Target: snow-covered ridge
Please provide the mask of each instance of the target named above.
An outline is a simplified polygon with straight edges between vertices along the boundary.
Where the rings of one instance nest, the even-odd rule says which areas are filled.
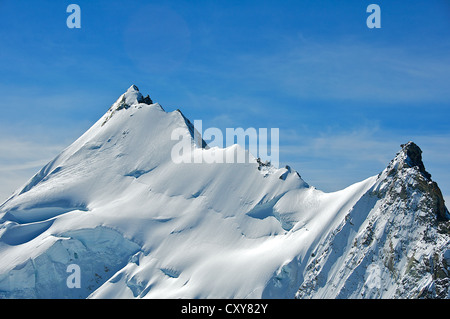
[[[291,298],[332,297],[372,298],[395,297],[448,297],[449,235],[448,212],[436,185],[421,167],[415,146],[409,142],[383,172],[337,192],[325,193],[309,185],[290,167],[276,168],[253,157],[246,163],[173,163],[171,151],[176,142],[170,138],[176,128],[193,141],[195,156],[213,150],[196,142],[192,124],[180,111],[167,112],[158,104],[143,96],[135,86],[131,86],[88,131],[50,162],[0,206],[0,297],[57,298]],[[71,264],[77,264],[81,271],[81,288],[68,288],[66,267]],[[222,152],[248,152],[236,145],[220,150]]]

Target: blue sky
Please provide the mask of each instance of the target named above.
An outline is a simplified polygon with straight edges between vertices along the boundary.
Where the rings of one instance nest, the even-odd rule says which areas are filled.
[[[308,183],[326,191],[337,190],[376,174],[385,168],[403,143],[413,139],[422,149],[425,165],[450,201],[450,135],[448,119],[450,112],[450,2],[445,0],[417,1],[301,1],[48,1],[0,0],[0,95],[0,202],[93,124],[130,85],[134,84],[169,111],[180,108],[190,120],[203,120],[203,127],[280,128],[280,162],[296,169]],[[373,2],[381,7],[381,29],[368,29],[366,7]],[[73,2],[81,7],[81,29],[68,29],[66,8]]]

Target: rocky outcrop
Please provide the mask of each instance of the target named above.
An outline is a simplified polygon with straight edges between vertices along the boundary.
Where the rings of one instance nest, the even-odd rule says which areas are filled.
[[[414,142],[409,142],[406,144],[401,144],[402,149],[391,162],[387,168],[387,176],[397,177],[401,177],[409,173],[414,179],[415,183],[409,187],[424,194],[424,196],[428,198],[427,205],[433,211],[436,216],[438,221],[445,221],[449,220],[450,215],[445,205],[445,201],[441,191],[436,182],[431,179],[431,174],[426,171],[422,158],[422,151]],[[404,188],[403,191],[398,195],[404,198],[407,195]]]
[[[296,295],[297,298],[442,298],[450,298],[450,223],[442,194],[437,184],[431,180],[431,176],[425,169],[421,156],[422,150],[415,144],[411,142],[403,145],[401,150],[384,171],[379,174],[375,184],[353,207],[337,229],[320,241],[319,247],[305,267],[304,279]]]
[[[134,105],[143,104],[151,105],[153,103],[152,99],[148,95],[144,97],[139,91],[138,87],[136,85],[132,85],[125,93],[120,96],[116,102],[112,105],[108,111],[102,124],[102,126],[108,122],[110,118],[114,115],[116,111],[119,111],[123,109],[127,109]]]

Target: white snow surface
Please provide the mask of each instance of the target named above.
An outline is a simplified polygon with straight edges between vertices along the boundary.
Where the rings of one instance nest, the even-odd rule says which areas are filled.
[[[16,298],[293,298],[300,286],[308,277],[312,263],[343,225],[357,203],[365,218],[377,202],[377,198],[367,198],[367,192],[379,182],[377,175],[335,193],[325,193],[305,183],[297,173],[288,168],[273,168],[263,175],[258,169],[258,164],[252,155],[247,163],[222,164],[218,163],[175,163],[171,157],[172,147],[180,141],[170,139],[174,129],[181,129],[194,145],[194,157],[210,152],[247,152],[236,145],[223,149],[205,149],[195,144],[185,118],[179,111],[167,112],[158,104],[144,104],[137,88],[132,85],[89,130],[47,165],[0,206],[0,297]],[[68,288],[66,283],[68,264],[79,264],[81,272],[81,288]],[[361,276],[367,287],[377,287],[383,270],[375,263]],[[337,258],[323,276],[326,282],[328,273],[339,291],[335,273],[346,263],[344,253],[342,258]],[[351,237],[338,238],[343,251],[352,246]],[[331,290],[315,289],[317,296],[337,297]],[[367,210],[360,208],[367,202]],[[358,225],[366,226],[362,219]],[[348,230],[357,234],[358,229]]]

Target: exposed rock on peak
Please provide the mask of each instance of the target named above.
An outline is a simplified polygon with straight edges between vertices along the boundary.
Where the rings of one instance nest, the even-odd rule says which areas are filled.
[[[431,178],[431,174],[426,171],[422,158],[422,149],[411,141],[401,145],[402,149],[383,172],[379,176],[380,191],[384,194],[387,192],[391,194],[397,193],[402,199],[410,198],[413,193],[421,192],[419,193],[429,200],[428,206],[436,215],[438,221],[444,221],[449,219],[449,213],[446,207],[442,193],[438,185]]]
[[[420,172],[428,179],[431,179],[431,174],[428,173],[425,169],[422,159],[422,150],[414,143],[410,141],[406,144],[402,144],[401,147],[402,147],[402,151],[406,156],[405,161],[404,161],[406,165],[409,165],[409,167],[418,167]]]
[[[130,88],[128,88],[127,92],[134,91],[140,92],[139,91],[139,90],[137,86],[133,84],[133,85],[130,86]]]
[[[135,85],[133,85],[128,88],[128,90],[119,97],[116,102],[112,105],[108,111],[105,119],[102,126],[113,116],[115,112],[124,109],[128,109],[132,106],[136,106],[136,107],[140,104],[145,104],[149,105],[154,104],[152,100],[148,95],[144,97],[139,91],[138,87]]]
[[[386,169],[382,174],[386,172],[389,177],[404,169],[412,168],[419,171],[427,180],[431,180],[431,175],[425,169],[422,159],[422,150],[415,143],[411,141],[405,144],[401,144],[402,149],[398,152],[395,158],[391,161]]]
[[[151,98],[150,99],[149,95],[148,95],[142,99],[143,100],[138,102],[142,103],[147,104],[149,105],[154,103],[153,102]]]

